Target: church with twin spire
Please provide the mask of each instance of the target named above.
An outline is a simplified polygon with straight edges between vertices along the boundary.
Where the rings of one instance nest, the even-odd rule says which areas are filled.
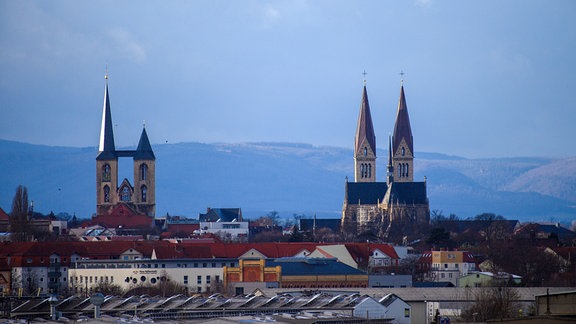
[[[404,90],[403,81],[400,88],[400,94],[393,134],[388,139],[388,156],[386,168],[386,182],[378,182],[376,175],[377,166],[376,161],[376,138],[367,93],[366,82],[364,82],[354,146],[354,182],[346,180],[345,185],[345,195],[342,211],[341,230],[346,238],[364,238],[395,242],[403,241],[422,232],[428,224],[430,219],[430,212],[425,179],[421,182],[414,182],[414,150],[413,139]]]
[[[145,126],[143,129],[136,150],[117,150],[115,146],[108,85],[108,75],[106,74],[106,81],[105,85],[99,146],[96,162],[96,215],[92,218],[91,223],[103,225],[107,227],[124,228],[133,228],[137,227],[144,228],[149,227],[153,224],[155,215],[155,156],[149,141]],[[132,182],[126,178],[120,181],[118,175],[120,158],[133,158],[133,177]]]

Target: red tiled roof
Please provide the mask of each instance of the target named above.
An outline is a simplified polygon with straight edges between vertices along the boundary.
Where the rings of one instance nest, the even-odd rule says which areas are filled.
[[[9,220],[9,216],[0,206],[0,221],[7,221]]]
[[[87,226],[100,224],[98,225],[114,228],[122,227],[125,228],[142,228],[151,227],[155,218],[140,214],[138,214],[127,205],[122,203],[117,205],[111,210],[110,214],[104,215],[99,215],[87,222]]]

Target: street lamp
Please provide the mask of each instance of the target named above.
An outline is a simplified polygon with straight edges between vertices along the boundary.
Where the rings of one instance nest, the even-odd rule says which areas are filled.
[[[57,320],[56,307],[56,303],[58,302],[58,298],[54,295],[51,295],[48,300],[48,302],[50,305],[50,314],[51,318],[53,321]]]

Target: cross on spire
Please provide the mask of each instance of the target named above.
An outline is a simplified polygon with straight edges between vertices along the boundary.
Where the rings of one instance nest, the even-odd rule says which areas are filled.
[[[403,85],[404,80],[403,76],[404,77],[405,74],[402,69],[401,72],[399,74],[401,77],[401,85]]]
[[[367,72],[364,70],[362,74],[363,76],[363,80],[365,86],[366,84],[366,78]]]

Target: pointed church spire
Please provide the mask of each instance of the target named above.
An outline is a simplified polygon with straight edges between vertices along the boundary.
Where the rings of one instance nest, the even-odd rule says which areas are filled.
[[[389,186],[393,181],[394,171],[393,163],[392,146],[392,139],[390,133],[389,135],[388,156],[387,175],[387,182]]]
[[[393,144],[392,148],[394,153],[396,153],[403,139],[405,142],[407,147],[412,155],[414,154],[413,145],[413,140],[409,116],[406,103],[403,85],[401,85],[400,94],[396,119],[393,136]]]
[[[358,121],[356,136],[355,147],[355,151],[357,154],[361,153],[364,140],[368,143],[372,152],[376,153],[376,141],[371,115],[367,93],[366,84],[364,84],[362,97],[360,111]]]
[[[154,154],[147,135],[145,127],[143,127],[143,128],[139,142],[138,146],[134,154],[134,159],[137,160],[155,160],[155,156]]]
[[[108,73],[106,72],[105,80],[106,79],[105,85],[104,100],[102,118],[99,147],[99,153],[96,160],[102,160],[115,159],[116,157],[114,140],[113,129],[109,97],[108,86]]]

